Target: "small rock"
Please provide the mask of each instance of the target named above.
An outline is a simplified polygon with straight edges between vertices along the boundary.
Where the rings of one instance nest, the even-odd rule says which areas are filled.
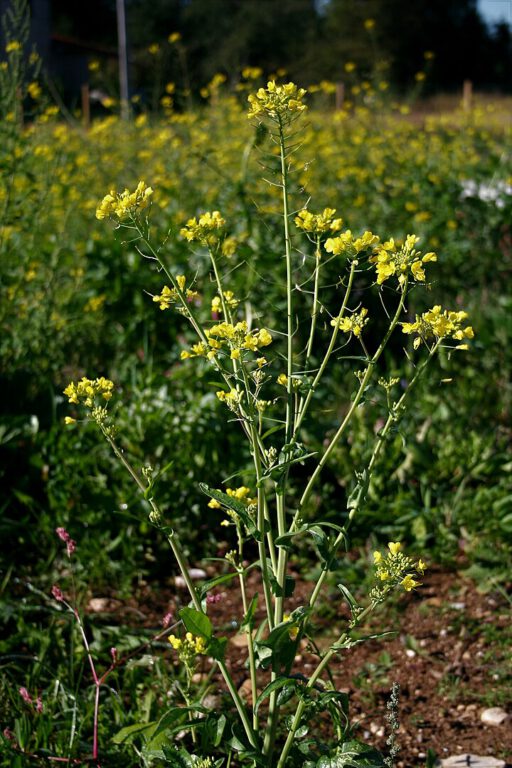
[[[507,712],[501,708],[497,707],[494,707],[483,710],[480,718],[482,722],[488,725],[494,726],[498,726],[507,720],[508,716]]]
[[[489,756],[482,756],[467,754],[463,754],[461,755],[451,756],[440,761],[440,765],[443,768],[505,768],[505,762]]]
[[[207,573],[202,569],[195,568],[191,568],[188,573],[191,580],[201,580],[207,578]],[[184,588],[187,586],[184,577],[181,575],[177,575],[174,580],[175,586],[179,588]]]
[[[208,678],[208,675],[205,673],[201,673],[197,672],[192,675],[191,681],[195,684],[201,684],[205,682]]]
[[[241,634],[239,633],[230,638],[229,643],[238,648],[244,648],[248,646],[248,635],[245,633]]]
[[[189,571],[189,575],[192,580],[199,580],[204,579],[208,576],[205,570],[197,568],[190,568]]]
[[[413,658],[416,656],[416,652],[412,649],[408,648],[405,651],[405,655],[409,658]]]
[[[369,727],[370,731],[371,734],[380,737],[384,736],[384,728],[374,723],[371,723]]]
[[[121,604],[120,601],[111,598],[103,597],[98,598],[94,598],[90,599],[87,605],[88,610],[95,613],[112,612],[119,608]]]

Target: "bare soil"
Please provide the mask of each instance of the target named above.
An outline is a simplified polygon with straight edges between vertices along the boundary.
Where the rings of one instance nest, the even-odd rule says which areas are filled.
[[[424,767],[427,750],[433,750],[439,758],[468,754],[497,757],[512,765],[512,631],[510,594],[512,585],[493,593],[481,594],[473,583],[457,573],[431,568],[425,575],[422,588],[401,597],[394,605],[385,607],[367,628],[369,632],[394,629],[393,635],[385,639],[368,641],[340,655],[331,670],[337,689],[349,692],[350,719],[354,727],[354,736],[387,752],[386,742],[389,732],[386,715],[391,687],[396,680],[400,686],[400,726],[397,738],[401,748],[397,761],[397,768]],[[219,588],[212,593],[220,596],[220,601],[209,606],[209,614],[214,624],[231,638],[227,655],[232,674],[242,696],[250,700],[246,663],[247,653],[245,638],[232,623],[241,616],[236,582]],[[132,604],[117,607],[121,615],[128,610],[146,626],[155,626],[168,611],[175,615],[187,599],[184,590],[175,587],[152,590],[147,587]],[[347,611],[338,593],[325,603],[316,622],[319,632],[318,646],[325,649],[343,629]],[[309,676],[319,660],[304,639],[296,657],[294,672]],[[312,588],[312,582],[298,581],[293,597],[289,599],[289,610],[306,603]],[[494,726],[484,724],[481,719],[482,712],[489,707],[500,707],[510,715],[504,723]],[[254,591],[260,591],[255,574],[251,586]]]

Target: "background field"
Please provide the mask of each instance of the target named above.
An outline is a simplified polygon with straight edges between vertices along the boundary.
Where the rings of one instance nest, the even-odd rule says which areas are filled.
[[[182,363],[179,352],[192,342],[183,318],[160,310],[151,298],[162,290],[163,278],[123,236],[95,218],[96,206],[109,189],[134,188],[141,178],[155,189],[150,219],[153,235],[173,272],[206,276],[210,267],[201,248],[191,251],[178,232],[189,218],[204,210],[221,210],[229,232],[222,268],[247,312],[274,332],[283,326],[279,287],[284,279],[278,196],[260,162],[270,147],[268,136],[245,118],[247,94],[264,83],[257,69],[240,77],[235,88],[219,75],[204,87],[201,104],[161,103],[158,112],[138,105],[132,120],[121,121],[115,104],[85,128],[80,117],[34,99],[23,129],[10,111],[0,121],[0,327],[0,479],[4,490],[0,523],[1,555],[0,721],[28,751],[63,749],[72,718],[87,746],[92,693],[82,684],[87,673],[73,628],[49,596],[52,585],[72,579],[54,528],[64,526],[78,543],[74,578],[79,604],[89,607],[88,628],[100,659],[113,644],[127,652],[152,633],[146,625],[97,621],[91,597],[115,598],[139,611],[146,599],[152,606],[149,621],[156,621],[159,590],[167,588],[176,574],[165,545],[148,525],[146,504],[91,425],[63,426],[69,410],[62,391],[71,379],[104,375],[118,383],[121,396],[116,416],[125,449],[136,466],[167,467],[158,487],[160,501],[196,566],[232,546],[218,511],[209,509],[197,483],[216,485],[248,466],[251,458],[240,451],[237,424],[226,422],[210,370],[202,362]],[[508,600],[512,559],[511,365],[512,361],[512,140],[510,99],[476,95],[462,107],[457,96],[426,102],[391,94],[383,79],[355,77],[339,109],[334,108],[336,86],[327,80],[310,88],[310,112],[299,135],[292,176],[292,209],[333,207],[354,233],[368,229],[385,238],[419,234],[423,251],[435,250],[440,258],[428,274],[435,303],[468,310],[476,336],[469,353],[442,355],[418,390],[413,407],[378,463],[365,509],[352,530],[351,550],[343,576],[357,588],[375,545],[398,539],[442,569],[472,578],[479,591]],[[330,462],[309,514],[341,523],[357,466],[367,458],[384,409],[377,389],[360,410],[354,430]],[[172,685],[172,671],[159,662],[151,685],[144,656],[115,680],[129,705],[112,695],[102,710],[101,736],[153,714]],[[342,360],[323,391],[325,410],[322,419],[308,426],[308,439],[313,448],[340,420],[353,374]],[[398,334],[388,352],[384,368],[400,379],[409,376],[413,365]],[[41,693],[46,711],[37,718],[17,696],[20,685]],[[139,765],[129,745],[111,746],[108,765]],[[308,549],[297,548],[295,563],[315,578]],[[334,289],[340,277],[340,263],[330,261],[324,282]],[[209,317],[213,286],[197,298],[197,311]],[[293,234],[294,257],[299,264],[309,249],[306,241]],[[430,295],[417,294],[410,316],[431,306]],[[4,765],[25,765],[24,758],[10,755]],[[164,614],[170,598],[165,590],[160,602]],[[508,682],[501,672],[496,691]],[[296,294],[307,305],[307,290]]]

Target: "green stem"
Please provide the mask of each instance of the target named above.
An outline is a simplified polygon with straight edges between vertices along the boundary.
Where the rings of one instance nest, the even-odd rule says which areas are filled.
[[[323,375],[336,344],[337,339],[339,332],[339,323],[334,326],[329,345],[323,360],[306,397],[299,405],[299,412],[292,439],[293,440],[296,436],[305,416],[311,400],[318,384]],[[352,287],[355,273],[358,263],[355,259],[351,265],[348,282],[344,298],[339,313],[337,317],[341,319],[344,315]]]
[[[246,631],[248,642],[248,655],[251,689],[253,712],[253,729],[258,732],[259,724],[259,720],[258,715],[254,709],[257,698],[257,680],[255,658],[253,634],[251,622],[248,621]],[[248,604],[245,583],[243,573],[239,573],[239,580],[244,616],[244,618],[247,622]],[[241,537],[239,532],[239,556],[241,561],[243,556],[241,542]]]
[[[429,364],[437,350],[442,340],[440,338],[430,350],[427,358],[417,369],[407,388],[394,406],[388,417],[384,426],[380,432],[378,440],[376,442],[366,469],[366,476],[370,478],[375,465],[383,445],[387,438],[388,433],[392,425],[399,420],[401,411],[406,400]],[[357,503],[350,509],[347,521],[343,528],[343,532],[339,533],[334,543],[332,550],[334,554],[346,535],[350,527],[355,516],[358,512],[366,498],[366,494],[362,493],[357,500]],[[326,564],[319,577],[312,594],[309,603],[310,608],[313,608],[317,600],[329,569]]]
[[[304,491],[299,503],[298,509],[294,517],[290,530],[294,529],[303,507],[309,498],[316,482],[320,474],[351,420],[353,414],[362,398],[368,384],[373,374],[376,365],[391,335],[397,324],[405,302],[407,284],[405,284],[401,294],[400,300],[397,309],[389,327],[381,343],[368,364],[360,383],[359,388],[347,413],[336,433],[330,442],[311,477]]]
[[[289,227],[288,180],[288,174],[286,160],[286,146],[283,125],[279,118],[279,138],[283,216],[286,271],[287,322],[287,395],[286,416],[285,443],[290,443],[292,432],[293,400],[292,377],[293,371],[293,317],[292,282],[291,241]]]
[[[288,735],[277,764],[277,768],[284,768],[289,753],[294,741],[306,704],[305,696],[300,701],[292,721]],[[311,690],[314,686],[322,673],[331,660],[333,656],[341,650],[340,648],[332,648],[332,646],[321,660],[306,684],[306,689]],[[371,602],[361,613],[353,626],[357,626],[376,606]],[[338,646],[345,642],[349,639],[349,635],[345,631],[334,644]]]
[[[158,505],[153,498],[149,498],[148,501],[152,510],[152,521],[155,526],[166,533],[167,539],[186,585],[195,608],[199,612],[204,612],[189,574],[189,568],[185,557],[182,552],[180,544],[174,531],[168,533],[162,525],[163,515]],[[112,437],[106,430],[104,426],[100,425],[101,430],[115,454],[129,473],[144,495],[147,489],[140,477],[125,457],[123,452]]]
[[[231,696],[234,702],[247,737],[252,747],[258,748],[258,741],[251,725],[244,705],[236,689],[229,673],[223,661],[218,661],[219,666]]]
[[[313,304],[311,318],[310,332],[307,346],[304,366],[304,370],[307,372],[309,362],[312,350],[317,320],[319,303],[318,301],[319,281],[319,277],[321,261],[320,237],[317,238],[315,257],[316,262],[315,266],[314,279]]]

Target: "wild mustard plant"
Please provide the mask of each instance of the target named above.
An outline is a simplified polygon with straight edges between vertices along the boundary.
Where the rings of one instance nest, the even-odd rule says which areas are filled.
[[[207,711],[208,723],[215,722],[215,740],[205,726],[202,697],[192,701],[190,688],[183,699],[191,718],[185,727],[190,729],[195,760],[210,761],[212,751],[231,762],[233,752],[239,752],[236,764],[256,766],[384,765],[383,759],[371,749],[351,739],[346,723],[346,695],[333,689],[323,673],[361,639],[360,629],[371,612],[394,590],[409,592],[419,586],[426,564],[408,557],[400,542],[389,542],[387,553],[374,553],[374,585],[366,601],[357,601],[344,584],[339,584],[340,598],[349,606],[350,618],[340,620],[335,641],[323,652],[307,678],[293,665],[300,642],[307,643],[327,576],[336,571],[339,554],[347,545],[351,523],[364,506],[375,466],[388,436],[401,419],[417,383],[440,346],[461,349],[474,334],[464,311],[450,312],[437,305],[411,322],[406,321],[412,289],[426,283],[429,266],[438,256],[420,251],[418,237],[409,233],[402,243],[367,231],[360,235],[345,230],[333,207],[316,214],[306,208],[294,213],[289,202],[290,175],[299,143],[297,123],[306,110],[304,89],[271,82],[249,98],[251,121],[264,124],[273,147],[269,163],[278,161],[273,183],[279,191],[282,205],[283,319],[280,327],[255,326],[243,312],[245,296],[236,296],[229,283],[230,270],[225,268],[223,247],[230,226],[218,210],[191,217],[181,231],[184,240],[208,253],[213,287],[197,284],[194,275],[177,274],[164,260],[161,247],[152,241],[149,223],[152,188],[141,181],[134,191],[111,192],[98,204],[97,218],[109,218],[120,231],[126,230],[144,257],[153,262],[166,283],[153,299],[163,311],[177,311],[188,320],[194,340],[181,353],[181,361],[210,366],[221,385],[215,394],[226,409],[226,417],[238,421],[242,438],[248,442],[252,463],[251,484],[223,490],[202,485],[209,507],[226,513],[222,525],[235,528],[235,547],[224,556],[226,572],[197,588],[192,582],[177,530],[171,529],[172,513],[158,506],[153,468],[134,468],[118,443],[114,418],[106,407],[115,387],[108,378],[83,379],[64,390],[72,405],[86,408],[150,505],[149,521],[167,537],[190,594],[190,605],[180,611],[184,633],[168,638],[191,679],[198,656],[207,656],[211,665],[219,667],[239,724],[228,729],[226,715]],[[309,502],[337,445],[348,438],[356,409],[363,407],[368,386],[381,381],[387,396],[387,417],[376,436],[368,464],[354,469],[354,484],[343,511],[335,523],[311,517]],[[239,630],[246,634],[251,698],[244,702],[231,676],[226,638],[208,616],[207,591],[214,585],[233,579],[238,581],[243,609]],[[321,384],[332,365],[339,365],[346,345],[356,363],[353,391],[343,394],[343,413],[335,430],[326,433],[322,453],[308,446],[307,426],[314,418]],[[306,604],[289,612],[287,605],[295,584],[289,570],[289,555],[298,536],[311,537],[319,556],[320,572]],[[399,396],[394,396],[396,380],[383,378],[383,353],[394,331],[416,335],[412,355],[423,342],[427,352],[414,360],[414,374]],[[384,329],[359,301],[361,286],[379,292],[387,311]],[[337,259],[340,294],[334,307],[324,299],[323,269],[329,259]],[[307,261],[298,266],[293,242],[304,236],[314,248],[314,266],[310,273]],[[333,723],[330,739],[314,731],[315,716],[322,711],[329,712]],[[299,317],[297,286],[299,282],[312,284],[306,317]],[[248,574],[254,567],[260,572],[262,599],[249,588]],[[169,728],[175,712],[163,715],[155,734]],[[308,327],[306,345],[298,345],[297,327]],[[265,618],[255,620],[261,609]]]

